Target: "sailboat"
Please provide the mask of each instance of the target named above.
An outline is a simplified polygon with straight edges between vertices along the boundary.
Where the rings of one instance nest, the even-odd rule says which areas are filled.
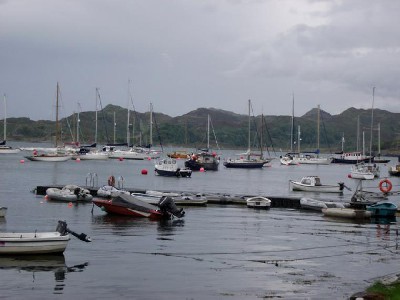
[[[300,128],[299,126],[298,135],[298,151],[299,155],[295,157],[294,158],[294,162],[301,164],[309,164],[326,165],[330,164],[333,158],[329,158],[319,157],[320,145],[320,137],[319,139],[320,133],[320,107],[318,104],[317,111],[317,151],[316,151],[314,156],[314,153],[309,152],[303,153],[300,152]]]
[[[352,166],[350,176],[351,178],[369,180],[380,177],[380,171],[379,166],[378,166],[374,163],[372,163],[373,158],[372,153],[373,124],[374,118],[374,99],[375,87],[373,87],[373,93],[372,108],[371,117],[370,138],[370,142],[369,151],[370,155],[369,158],[369,162],[365,162],[357,163],[356,165]],[[363,142],[364,140],[364,134],[363,136]]]
[[[6,124],[7,126],[6,118],[7,120],[6,113],[6,96],[4,93],[4,136],[3,140],[0,144],[0,154],[14,154],[19,152],[21,150],[17,148],[12,148],[11,146],[7,146],[6,143],[6,138],[7,140],[6,133]]]
[[[268,159],[264,159],[262,155],[262,154],[258,157],[254,157],[251,152],[250,141],[250,128],[251,122],[250,124],[251,119],[250,112],[251,104],[251,100],[248,100],[248,109],[249,113],[248,114],[249,118],[248,123],[248,149],[245,153],[241,154],[241,157],[236,159],[228,159],[228,160],[224,162],[224,166],[228,168],[248,168],[246,169],[262,168],[265,164],[270,162],[272,160]]]
[[[293,153],[293,148],[294,140],[293,142],[294,123],[294,96],[293,94],[292,103],[292,111],[291,124],[290,143],[290,152],[285,154],[285,155],[280,157],[280,161],[282,165],[288,165],[286,166],[293,165],[298,165],[294,158],[295,158],[296,153]]]
[[[208,115],[207,124],[207,148],[195,154],[192,154],[185,162],[185,167],[189,168],[189,169],[197,171],[201,169],[217,171],[219,167],[219,159],[215,153],[209,153],[210,147],[209,137],[210,133],[210,126],[211,122],[210,115]]]
[[[37,149],[33,150],[33,154],[29,156],[25,156],[28,160],[35,161],[57,162],[61,162],[66,161],[71,159],[71,156],[65,153],[65,149],[59,147],[59,144],[61,132],[59,124],[59,99],[60,89],[57,81],[56,102],[56,121],[55,144],[55,149],[51,148],[51,150],[47,151],[44,148],[42,153],[39,153]]]
[[[96,88],[96,100],[95,121],[95,139],[93,144],[89,145],[84,145],[80,147],[78,154],[72,157],[73,159],[88,160],[107,160],[109,157],[109,153],[104,151],[101,151],[97,150],[97,142],[98,120],[98,88]],[[77,131],[77,136],[79,132],[79,112],[78,114]]]

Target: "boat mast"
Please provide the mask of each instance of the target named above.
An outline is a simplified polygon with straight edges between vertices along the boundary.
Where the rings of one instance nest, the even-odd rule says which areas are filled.
[[[129,148],[130,142],[130,127],[129,129],[130,123],[130,112],[129,108],[130,94],[130,80],[128,80],[128,91],[127,108],[127,143]]]
[[[301,136],[300,125],[298,125],[298,154],[300,157],[300,146]]]
[[[151,102],[150,105],[150,128],[149,145],[151,149],[153,142],[153,138],[152,134],[153,135],[152,131],[153,125],[153,106]]]
[[[115,145],[116,141],[116,115],[115,110],[113,114],[114,118],[114,122],[113,135],[113,142]]]
[[[4,101],[4,137],[3,139],[5,143],[6,141],[6,117],[7,119],[6,114],[7,116],[6,111],[6,94],[3,95],[4,99],[3,97]]]
[[[250,109],[251,101],[249,98],[248,103],[248,156],[250,157],[251,150],[250,149],[250,124],[251,126],[250,121]]]
[[[319,157],[320,147],[320,105],[318,105],[317,108],[317,157]]]
[[[360,117],[358,114],[357,123],[357,139],[356,143],[357,142],[356,150],[358,153],[359,149],[360,137],[359,138],[360,126]]]
[[[209,141],[210,127],[210,116],[208,113],[207,128],[207,151],[209,151],[210,147]]]
[[[58,147],[59,139],[59,105],[59,84],[57,81],[56,98],[56,130],[55,143],[55,147]]]
[[[98,100],[97,102],[98,98],[98,88],[96,88],[96,92],[95,103],[96,107],[95,105],[95,142],[97,146],[97,140],[98,136],[97,138],[98,126]]]
[[[291,136],[290,143],[291,143],[290,150],[291,154],[293,152],[294,136],[293,138],[294,133],[293,135],[294,129],[294,94],[293,92],[292,101],[292,111],[291,128],[291,133],[290,138]]]
[[[373,129],[374,107],[374,99],[375,87],[373,87],[373,94],[372,103],[371,120],[370,135],[370,139],[369,152],[370,157],[369,159],[371,163],[372,155],[372,141],[373,133]]]
[[[380,145],[381,141],[380,142],[381,137],[380,136],[380,123],[378,123],[378,154],[379,158],[381,154],[381,149]]]

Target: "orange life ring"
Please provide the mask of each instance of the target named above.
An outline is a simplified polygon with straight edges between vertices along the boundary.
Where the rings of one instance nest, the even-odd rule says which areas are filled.
[[[108,179],[108,184],[109,186],[113,186],[114,188],[115,184],[115,177],[114,176],[110,176]]]
[[[392,189],[392,184],[390,180],[388,179],[383,179],[385,180],[381,180],[379,184],[379,188],[381,192],[386,193],[390,192]]]

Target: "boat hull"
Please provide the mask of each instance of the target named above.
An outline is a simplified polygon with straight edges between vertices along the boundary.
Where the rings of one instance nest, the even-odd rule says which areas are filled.
[[[396,214],[397,210],[397,206],[392,203],[386,202],[382,203],[378,203],[373,205],[367,206],[367,210],[371,212],[372,213],[372,217],[394,217]]]
[[[113,214],[129,216],[136,217],[143,217],[153,219],[159,219],[164,217],[164,215],[159,211],[155,209],[141,209],[140,207],[134,208],[127,207],[119,205],[113,203],[113,200],[106,200],[96,199],[92,201],[96,206],[97,206],[108,213]]]
[[[235,161],[228,161],[224,162],[224,166],[227,168],[233,168],[250,169],[263,168],[264,166],[267,162],[265,161],[252,161],[239,160]]]
[[[0,233],[0,255],[42,254],[46,254],[63,253],[67,246],[70,236],[68,235],[62,235],[57,232],[46,232],[42,233]]]
[[[69,156],[50,156],[44,155],[42,156],[26,156],[24,157],[31,161],[52,162],[62,162],[70,160],[72,158]]]
[[[365,210],[361,209],[343,208],[323,208],[322,211],[323,212],[325,216],[342,218],[355,219],[366,219],[371,218],[372,214],[370,211]]]
[[[192,171],[190,170],[178,170],[174,171],[158,169],[159,168],[155,168],[155,172],[159,175],[161,176],[176,177],[191,177]]]
[[[271,200],[267,198],[263,197],[253,197],[247,199],[246,202],[247,207],[257,209],[270,209],[271,205]]]
[[[306,185],[299,182],[291,181],[290,182],[292,186],[292,190],[295,191],[315,192],[320,193],[343,193],[343,188],[342,188],[338,185],[322,185],[318,186]]]

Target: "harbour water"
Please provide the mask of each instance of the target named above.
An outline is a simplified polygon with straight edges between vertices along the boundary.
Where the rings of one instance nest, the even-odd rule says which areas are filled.
[[[308,175],[320,175],[324,184],[342,182],[354,190],[356,182],[348,178],[349,166],[336,164],[324,166],[281,166],[276,159],[270,166],[259,170],[227,169],[221,164],[218,172],[194,172],[191,178],[168,178],[154,175],[154,161],[109,160],[51,163],[22,161],[24,153],[15,154],[1,156],[0,206],[8,207],[7,217],[0,220],[0,230],[10,232],[33,231],[54,231],[58,220],[66,220],[70,229],[88,234],[92,239],[93,243],[84,243],[72,237],[63,256],[44,256],[20,259],[0,257],[1,299],[55,299],[107,299],[111,298],[144,299],[346,299],[352,294],[362,290],[379,277],[398,272],[399,256],[397,229],[399,223],[381,224],[325,218],[322,213],[273,207],[268,211],[258,211],[242,206],[209,205],[205,207],[185,207],[186,215],[182,220],[155,221],[108,215],[91,204],[73,204],[47,201],[31,192],[37,185],[68,184],[84,185],[94,177],[97,185],[104,185],[111,174],[126,187],[149,190],[166,190],[251,195],[313,197],[348,202],[352,192],[346,190],[342,196],[305,194],[290,191],[288,181]],[[378,190],[379,179],[363,183],[364,187]],[[399,190],[400,178],[390,178],[395,190]],[[222,151],[222,158],[233,157],[234,151]],[[381,165],[381,177],[387,176],[387,165]],[[399,195],[389,199],[399,205]],[[144,169],[148,170],[148,175],[141,175]]]

